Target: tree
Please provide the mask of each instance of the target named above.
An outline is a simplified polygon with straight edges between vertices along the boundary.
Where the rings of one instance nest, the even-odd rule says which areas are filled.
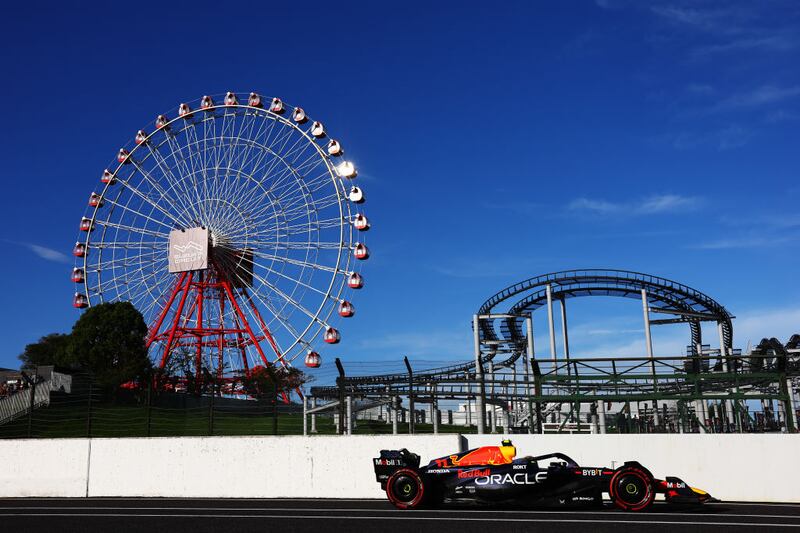
[[[197,354],[195,347],[175,346],[165,367],[157,370],[158,380],[165,384],[171,384],[175,389],[180,381],[186,391],[196,395],[218,391],[221,384],[221,376],[217,377],[217,371],[211,372],[206,366],[201,364],[198,375]],[[223,369],[227,367],[225,363]]]
[[[68,349],[70,338],[68,334],[55,333],[51,333],[40,338],[37,342],[26,345],[23,352],[19,357],[23,368],[33,368],[38,366],[51,365],[68,367],[75,366],[76,362],[71,357]]]
[[[243,388],[252,398],[273,400],[279,395],[284,394],[288,395],[306,383],[310,381],[310,377],[300,370],[294,367],[280,368],[271,365],[267,366],[258,365],[254,367],[241,378]]]
[[[141,315],[130,302],[103,303],[89,308],[76,322],[70,335],[68,351],[71,357],[82,367],[92,372],[97,382],[102,385],[115,388],[124,383],[146,377],[150,373],[151,365],[146,348],[145,339],[148,329]]]

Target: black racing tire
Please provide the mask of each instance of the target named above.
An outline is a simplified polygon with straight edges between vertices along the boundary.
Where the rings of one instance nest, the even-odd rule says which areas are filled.
[[[652,506],[655,496],[655,489],[653,479],[646,469],[635,466],[623,466],[614,473],[609,484],[609,494],[615,506],[626,511],[638,512],[645,511]]]
[[[422,479],[417,471],[407,468],[403,468],[398,470],[391,475],[387,481],[386,488],[387,497],[392,504],[399,509],[414,509],[419,507],[423,502],[425,498],[425,487]]]

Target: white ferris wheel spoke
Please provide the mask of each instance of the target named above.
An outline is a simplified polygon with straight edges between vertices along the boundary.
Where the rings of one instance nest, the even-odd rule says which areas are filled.
[[[164,206],[171,206],[178,205],[178,202],[174,199],[168,196],[162,186],[158,184],[142,166],[138,161],[131,157],[130,161],[132,165],[144,179],[161,197],[161,202],[154,202],[152,205],[176,223],[179,224],[185,224],[185,221],[179,220],[176,215],[169,212]],[[131,180],[129,176],[128,181]]]
[[[172,230],[173,226],[162,221],[163,220],[158,220],[127,206],[127,205],[120,204],[113,200],[105,200],[109,204],[119,208],[134,215],[142,218],[161,226],[162,226]],[[103,223],[103,220],[98,220],[99,223]],[[177,223],[179,221],[172,219]]]
[[[102,241],[104,242],[90,243],[90,248],[103,249],[111,249],[115,248],[124,249],[155,248],[161,248],[165,250],[167,249],[167,243],[163,241]]]
[[[254,250],[253,255],[263,259],[285,263],[290,265],[313,270],[318,270],[331,273],[340,273],[349,275],[349,273],[341,271],[333,267],[316,263],[303,261],[286,257],[278,256]]]
[[[268,147],[262,147],[261,153],[252,166],[252,171],[250,174],[254,176],[262,176],[262,180],[258,182],[262,187],[261,192],[267,191],[268,193],[275,185],[276,178],[271,171],[278,163],[282,162],[287,165],[283,159],[275,154],[274,150]],[[249,206],[257,199],[253,197],[259,192],[259,189],[254,188],[241,198],[242,203]],[[272,160],[265,164],[265,160],[268,155],[272,155]],[[264,188],[264,182],[269,180],[268,186]],[[269,164],[265,167],[261,165]],[[286,134],[288,140],[288,134]]]
[[[156,231],[118,223],[112,222],[108,220],[103,221],[97,221],[97,223],[103,225],[107,227],[120,229],[131,232],[154,237],[160,237],[168,240],[168,234],[166,233]]]
[[[188,205],[194,220],[202,218],[201,206],[198,203],[199,195],[197,191],[196,174],[198,171],[195,166],[195,153],[191,149],[187,148],[188,154],[184,154],[184,148],[178,140],[178,134],[167,134],[167,140],[172,158],[176,166],[176,171],[181,177],[179,181],[185,193],[184,201]],[[189,131],[194,131],[194,122],[186,122],[182,132],[187,139],[187,146],[188,146]]]
[[[161,254],[166,258],[166,247],[165,249],[141,253],[131,257],[125,256],[104,261],[88,264],[88,270],[92,271],[99,270],[105,270],[122,266],[132,266],[140,263],[142,258],[151,258],[155,259],[156,255]]]
[[[178,200],[178,207],[187,213],[194,213],[196,218],[197,213],[195,212],[191,203],[188,203],[189,191],[186,187],[184,177],[178,178],[169,166],[166,158],[160,153],[160,147],[166,144],[170,150],[170,154],[175,160],[175,154],[169,139],[173,134],[169,132],[165,132],[165,140],[161,143],[156,144],[152,142],[147,143],[147,147],[151,154],[161,173],[170,184],[170,189],[174,189]]]

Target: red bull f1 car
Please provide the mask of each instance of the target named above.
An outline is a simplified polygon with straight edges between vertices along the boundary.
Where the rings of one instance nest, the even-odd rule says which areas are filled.
[[[580,466],[572,458],[560,453],[516,458],[516,450],[511,441],[505,440],[501,446],[486,446],[432,460],[428,465],[420,467],[420,456],[405,450],[381,450],[380,457],[373,459],[376,478],[392,503],[400,509],[437,506],[446,500],[471,500],[479,502],[508,501],[556,506],[602,506],[605,493],[618,508],[628,511],[644,511],[651,507],[657,494],[664,494],[665,502],[677,504],[700,504],[715,501],[707,492],[692,487],[677,477],[655,478],[649,470],[636,461],[627,462],[615,469]]]

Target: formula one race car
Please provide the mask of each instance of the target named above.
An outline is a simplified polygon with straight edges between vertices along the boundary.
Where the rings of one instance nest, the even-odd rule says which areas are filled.
[[[657,479],[644,466],[634,461],[626,462],[617,469],[579,466],[573,459],[559,452],[535,457],[529,456],[515,459],[516,451],[510,440],[504,440],[501,446],[486,446],[432,460],[427,466],[419,467],[420,457],[406,450],[381,450],[380,457],[373,459],[376,478],[392,503],[401,510],[441,504],[445,498],[454,500],[534,502],[552,506],[602,506],[603,493],[607,493],[615,506],[628,511],[644,511],[651,506],[657,493],[663,493],[667,502],[679,504],[697,504],[718,501],[702,490],[691,487],[677,477],[667,477],[663,480]]]

